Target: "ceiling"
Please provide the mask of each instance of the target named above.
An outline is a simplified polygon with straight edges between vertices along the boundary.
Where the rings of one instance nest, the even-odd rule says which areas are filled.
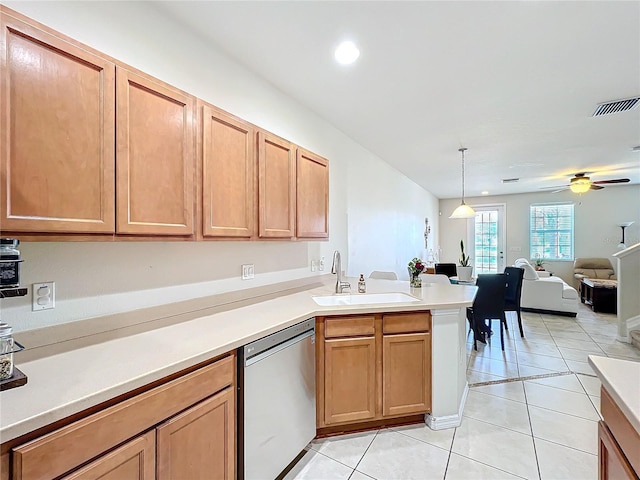
[[[466,195],[475,197],[485,190],[492,195],[539,191],[543,187],[567,184],[570,174],[587,171],[593,181],[623,177],[640,184],[640,153],[631,150],[640,144],[640,108],[600,117],[591,117],[598,103],[640,96],[640,2],[485,1],[371,1],[286,1],[158,2],[153,4],[314,112],[441,199],[461,196],[461,146],[466,147]],[[349,67],[336,64],[332,52],[343,39],[353,40],[362,52],[357,62]],[[518,183],[502,184],[505,178],[520,178]]]

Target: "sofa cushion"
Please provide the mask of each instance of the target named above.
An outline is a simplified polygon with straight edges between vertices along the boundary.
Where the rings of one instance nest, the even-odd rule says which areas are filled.
[[[522,277],[526,280],[538,280],[539,276],[535,269],[528,263],[521,263],[520,267],[524,269],[524,277]]]

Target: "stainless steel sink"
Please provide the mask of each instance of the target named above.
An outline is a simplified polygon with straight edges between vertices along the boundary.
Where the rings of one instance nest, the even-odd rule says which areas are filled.
[[[312,296],[313,300],[320,306],[362,305],[396,303],[403,303],[418,302],[420,300],[410,295],[398,292],[390,292],[386,293],[354,294],[341,294],[321,296]]]

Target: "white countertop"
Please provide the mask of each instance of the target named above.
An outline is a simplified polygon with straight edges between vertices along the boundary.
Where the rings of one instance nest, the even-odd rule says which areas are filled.
[[[638,433],[640,434],[640,362],[636,362],[592,355],[589,355],[589,363],[595,371],[604,387]]]
[[[406,293],[418,298],[418,302],[366,305],[320,307],[312,299],[312,295],[327,295],[333,293],[330,285],[288,295],[219,313],[121,338],[114,339],[23,363],[16,357],[16,364],[28,377],[28,385],[0,392],[0,442],[5,442],[169,375],[232,350],[313,316],[325,315],[447,309],[471,306],[477,287],[427,284],[420,289],[410,289],[408,282],[367,279],[367,293],[396,292]]]

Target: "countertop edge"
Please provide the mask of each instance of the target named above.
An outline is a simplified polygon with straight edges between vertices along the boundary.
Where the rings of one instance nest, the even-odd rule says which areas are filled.
[[[588,355],[588,362],[595,371],[603,386],[607,391],[639,435],[640,433],[640,363],[612,358],[593,355]],[[620,367],[632,367],[638,372],[625,373]],[[635,390],[635,395],[623,390],[621,387],[628,387],[631,385],[631,390]],[[615,370],[612,373],[612,364],[616,366]],[[635,406],[630,402],[634,400],[637,404]]]
[[[473,289],[473,294],[464,300],[428,302],[428,299],[417,302],[367,305],[355,305],[322,307],[315,304],[311,298],[313,290],[300,292],[257,303],[247,307],[237,308],[238,311],[259,307],[278,300],[285,300],[289,297],[299,297],[291,301],[300,304],[293,307],[290,314],[284,314],[286,320],[253,329],[250,333],[240,335],[209,348],[187,353],[176,360],[148,370],[107,387],[89,393],[71,401],[4,425],[0,425],[0,440],[3,444],[57,421],[85,410],[198,364],[225,354],[253,341],[276,332],[311,317],[330,315],[349,315],[365,313],[375,313],[404,311],[441,310],[471,306],[475,295],[475,287],[459,287]],[[197,318],[186,323],[202,321],[235,314],[236,308],[228,311]],[[144,341],[143,337],[157,331],[153,330],[125,338],[140,337],[140,342]],[[110,342],[105,342],[93,346],[106,350],[105,344]],[[314,294],[327,295],[326,290]],[[400,290],[385,288],[384,291]],[[121,338],[113,341],[125,340]]]

